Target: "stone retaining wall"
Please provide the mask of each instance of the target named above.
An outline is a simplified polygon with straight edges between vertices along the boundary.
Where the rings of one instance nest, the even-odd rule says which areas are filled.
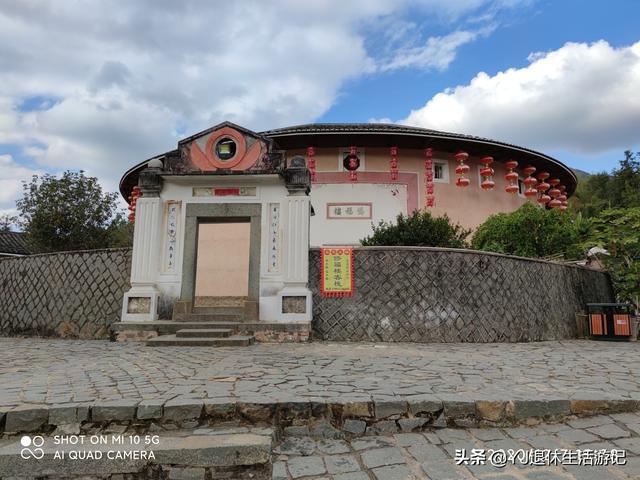
[[[129,277],[131,258],[131,249],[108,249],[102,250],[67,252],[0,259],[0,335],[31,335],[94,338],[109,338],[109,325],[119,320],[123,294],[129,287]]]
[[[408,247],[359,247],[354,251],[355,295],[349,298],[324,298],[320,296],[320,249],[312,249],[310,253],[310,288],[313,293],[313,332],[316,339],[342,341],[446,342],[504,342],[531,341],[576,338],[575,313],[586,308],[586,303],[611,302],[615,299],[608,274],[576,266],[470,250]]]
[[[608,274],[579,267],[556,263],[467,250],[405,247],[359,247],[355,253],[355,295],[350,298],[322,298],[319,292],[319,249],[310,251],[310,287],[314,295],[314,338],[333,341],[498,342],[529,341],[574,338],[576,334],[575,314],[591,302],[612,302],[614,298]],[[122,296],[128,288],[131,257],[131,249],[113,249],[37,255],[0,260],[0,335],[77,336],[83,338],[107,338],[110,325],[119,320]]]

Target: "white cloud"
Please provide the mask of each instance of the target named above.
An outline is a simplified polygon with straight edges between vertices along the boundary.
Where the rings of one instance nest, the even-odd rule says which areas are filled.
[[[0,215],[6,214],[11,215],[15,215],[16,211],[14,207],[14,200],[21,196],[23,181],[29,181],[34,174],[42,174],[43,172],[37,169],[28,168],[17,164],[11,155],[0,155],[0,170],[3,174],[0,178]]]
[[[456,31],[444,36],[439,36],[429,37],[424,45],[401,49],[395,53],[394,57],[379,66],[379,70],[383,71],[389,71],[404,68],[417,68],[425,70],[433,69],[441,71],[446,69],[455,60],[458,49],[462,46],[473,41],[480,36],[485,36],[491,33],[495,27],[491,26],[483,29],[474,31],[464,30]]]
[[[475,21],[473,32],[460,28],[464,17],[498,10],[527,0],[318,0],[309,3],[296,0],[234,2],[202,0],[92,1],[62,2],[25,0],[0,4],[0,144],[9,144],[46,170],[82,169],[99,177],[107,190],[115,189],[121,173],[133,164],[174,147],[179,138],[227,119],[257,130],[315,120],[332,106],[346,81],[389,64],[386,69],[406,68],[443,69],[454,59],[458,47],[476,38],[481,28]],[[390,22],[404,22],[408,28],[385,51],[367,45],[371,35]],[[440,25],[453,32],[421,41],[430,35],[421,26],[406,20],[415,10],[439,19]],[[11,180],[11,170],[3,170],[0,179]],[[20,111],[26,100],[31,100],[29,111]],[[0,208],[9,208],[6,200],[0,200]]]
[[[569,43],[552,52],[536,53],[529,56],[530,64],[524,68],[507,70],[491,76],[481,71],[469,84],[439,92],[421,108],[412,111],[407,118],[398,122],[434,129],[480,135],[541,149],[564,150],[585,153],[595,153],[615,149],[623,150],[637,144],[640,127],[640,42],[628,47],[614,48],[603,40],[590,45],[582,43]]]

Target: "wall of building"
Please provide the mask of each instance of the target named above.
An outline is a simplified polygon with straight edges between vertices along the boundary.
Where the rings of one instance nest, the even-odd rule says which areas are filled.
[[[390,155],[388,149],[359,147],[359,155],[364,160],[358,172],[358,183],[350,183],[348,173],[342,169],[342,159],[348,148],[342,149],[316,149],[316,160],[318,180],[312,187],[310,196],[316,215],[311,221],[311,244],[315,246],[338,242],[357,244],[365,229],[362,225],[367,224],[366,235],[371,233],[371,221],[357,220],[358,226],[345,226],[343,221],[327,218],[325,205],[329,202],[339,202],[348,197],[357,198],[357,202],[372,204],[373,222],[392,217],[389,209],[393,207],[396,213],[410,213],[416,208],[423,208],[425,204],[424,154],[422,150],[399,150],[399,164],[400,178],[396,181],[390,181],[389,168]],[[445,162],[447,167],[446,181],[434,181],[435,207],[428,209],[435,215],[440,216],[446,213],[451,219],[467,228],[476,228],[491,214],[513,211],[528,200],[523,195],[506,193],[505,188],[508,183],[504,178],[507,171],[502,162],[494,162],[491,167],[495,169],[495,189],[486,192],[480,188],[479,157],[470,157],[467,163],[470,167],[468,177],[472,181],[468,187],[460,188],[455,185],[457,164],[451,153],[435,151],[433,155],[434,162]],[[407,192],[408,203],[400,202],[400,198],[390,199],[387,192],[399,187]],[[305,155],[304,151],[288,151],[289,159],[294,155]],[[329,232],[335,233],[336,241],[330,241]],[[352,185],[350,193],[345,185]]]
[[[120,318],[122,295],[129,287],[129,276],[131,261],[131,249],[102,250],[58,253],[0,259],[0,335],[33,335],[90,338],[109,338],[109,325]]]
[[[575,313],[586,308],[586,303],[611,302],[614,298],[608,274],[575,266],[467,250],[407,247],[360,247],[354,252],[355,294],[349,298],[322,298],[319,293],[320,277],[319,249],[310,250],[310,288],[313,293],[314,320],[312,324],[315,338],[334,341],[458,342],[501,342],[534,341],[572,338],[576,336]]]

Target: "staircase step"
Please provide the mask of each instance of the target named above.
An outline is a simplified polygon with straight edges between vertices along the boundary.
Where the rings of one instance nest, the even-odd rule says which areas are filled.
[[[0,478],[13,477],[47,477],[54,472],[64,472],[65,478],[76,478],[97,474],[109,476],[117,474],[139,478],[137,474],[145,471],[150,464],[162,465],[166,473],[174,464],[212,468],[213,478],[218,478],[215,473],[219,468],[222,473],[235,468],[241,469],[237,475],[247,475],[233,478],[264,478],[271,473],[272,432],[260,433],[217,433],[212,428],[210,432],[195,432],[186,436],[167,436],[161,435],[157,444],[149,445],[131,445],[127,443],[110,444],[112,435],[106,435],[108,443],[81,447],[81,450],[93,452],[95,456],[90,460],[80,461],[69,459],[69,452],[79,450],[78,445],[65,444],[61,445],[55,443],[53,437],[43,437],[42,456],[35,456],[20,457],[21,445],[19,437],[10,439],[0,445]],[[136,457],[132,455],[126,460],[109,458],[108,451],[120,453],[124,455],[136,452],[144,452]],[[64,456],[55,458],[56,452],[65,452]],[[149,459],[148,451],[152,451],[155,458]]]
[[[177,321],[200,322],[240,322],[243,320],[243,316],[241,314],[231,313],[192,313],[185,316],[185,320],[179,320]]]
[[[206,337],[179,337],[175,335],[163,335],[147,340],[145,345],[152,346],[208,346],[219,347],[230,346],[234,347],[241,346],[248,346],[254,344],[255,340],[254,336],[247,336],[235,335],[224,338]]]
[[[241,316],[244,315],[245,310],[244,306],[194,306],[192,309],[192,313],[197,315],[202,314],[210,314],[233,315],[237,315]]]
[[[176,332],[176,337],[200,337],[219,338],[228,337],[232,335],[233,331],[232,329],[216,329],[198,328],[196,329],[181,329]]]

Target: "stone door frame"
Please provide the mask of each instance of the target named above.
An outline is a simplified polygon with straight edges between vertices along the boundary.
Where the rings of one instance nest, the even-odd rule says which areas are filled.
[[[186,205],[185,228],[181,291],[180,300],[193,302],[195,295],[196,270],[197,264],[198,224],[205,223],[244,221],[250,222],[250,231],[248,300],[258,302],[260,294],[261,227],[262,205],[258,203],[190,203]]]

